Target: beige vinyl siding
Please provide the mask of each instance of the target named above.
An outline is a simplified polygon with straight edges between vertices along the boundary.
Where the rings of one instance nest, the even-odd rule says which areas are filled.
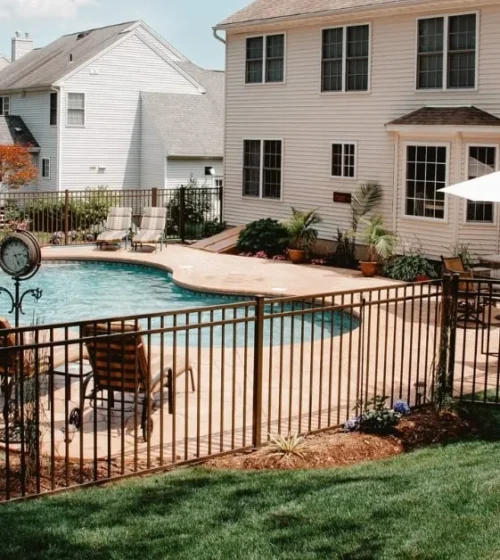
[[[211,176],[205,176],[205,167],[213,167],[215,171],[215,177],[221,177],[223,173],[223,159],[184,159],[168,158],[167,163],[167,188],[176,188],[187,184],[191,175],[196,179],[199,187],[212,187],[214,183]]]
[[[395,154],[396,136],[385,129],[385,123],[425,105],[474,105],[500,117],[500,61],[498,54],[500,47],[500,5],[480,9],[478,24],[480,28],[479,91],[416,91],[416,49],[417,17],[433,13],[345,21],[341,23],[371,23],[371,76],[369,92],[343,93],[320,93],[321,58],[321,29],[338,25],[340,20],[325,20],[323,25],[281,28],[274,31],[285,31],[287,39],[286,68],[286,84],[245,85],[245,35],[229,33],[227,42],[225,180],[225,219],[233,225],[268,216],[280,219],[289,215],[291,205],[303,208],[317,207],[324,220],[320,228],[321,238],[332,239],[338,227],[349,228],[349,206],[332,202],[334,191],[352,192],[360,182],[377,180],[383,187],[385,195],[381,211],[389,227],[395,227],[405,240],[418,239],[426,253],[437,257],[456,241],[470,239],[479,252],[496,252],[496,226],[463,225],[459,201],[448,198],[448,221],[407,219],[403,214],[404,172],[403,142],[423,142],[421,135],[408,135],[400,139],[397,171]],[[283,200],[279,202],[242,197],[243,140],[249,138],[283,138]],[[331,142],[357,142],[357,180],[330,177]],[[464,147],[469,138],[443,135],[438,128],[434,135],[425,139],[429,144],[451,142],[449,177],[451,183],[463,180]],[[457,9],[456,13],[471,11],[470,3],[464,2],[465,9]],[[495,143],[491,137],[483,142]],[[484,236],[485,227],[490,229]]]
[[[140,185],[142,189],[161,188],[165,188],[166,168],[166,158],[164,142],[157,130],[154,121],[154,116],[150,114],[144,105],[142,105],[142,120],[141,125],[142,129]]]
[[[111,188],[139,188],[141,181],[141,91],[158,92],[188,93],[197,94],[197,88],[137,36],[133,35],[66,81],[62,98],[62,188],[81,189],[91,186],[105,185]],[[85,128],[66,128],[66,105],[68,92],[85,93]],[[90,74],[91,69],[97,69],[97,74]]]
[[[27,92],[24,94],[14,94],[10,95],[11,103],[11,114],[21,116],[34,137],[41,148],[37,158],[37,164],[41,165],[42,158],[51,158],[51,173],[50,178],[41,178],[41,168],[36,184],[36,190],[48,191],[57,190],[57,174],[58,170],[57,163],[57,136],[58,126],[50,126],[50,91],[44,91],[42,92]]]

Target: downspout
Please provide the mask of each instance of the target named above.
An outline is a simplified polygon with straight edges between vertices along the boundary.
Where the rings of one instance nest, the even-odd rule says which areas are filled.
[[[226,45],[226,40],[219,36],[218,33],[218,28],[214,27],[213,30],[213,35],[215,39],[219,41],[225,45]]]

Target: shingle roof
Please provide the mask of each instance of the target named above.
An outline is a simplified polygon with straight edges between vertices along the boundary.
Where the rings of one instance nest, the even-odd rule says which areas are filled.
[[[34,50],[8,66],[0,73],[0,91],[26,89],[42,87],[49,87],[79,66],[90,60],[95,56],[118,40],[121,34],[138,22],[129,22],[93,30],[83,31],[61,37],[44,48]],[[73,62],[70,61],[70,53],[72,56]]]
[[[19,144],[38,149],[39,145],[26,125],[21,117],[17,116],[2,116],[0,119],[0,145],[6,145]]]
[[[221,28],[228,26],[240,24],[250,23],[258,21],[308,15],[318,15],[330,13],[339,13],[357,10],[388,6],[389,7],[415,3],[419,0],[257,0],[216,25]]]
[[[205,70],[191,63],[178,63],[180,67],[204,87],[206,94],[141,93],[143,104],[154,121],[156,127],[164,141],[166,154],[171,157],[223,157],[224,149],[223,141],[224,131],[224,72]]]
[[[500,126],[500,118],[473,106],[463,106],[461,107],[424,107],[391,121],[388,125],[415,125],[448,126]]]

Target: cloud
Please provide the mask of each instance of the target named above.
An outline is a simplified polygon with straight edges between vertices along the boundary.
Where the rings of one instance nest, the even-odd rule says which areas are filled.
[[[13,17],[23,17],[28,18],[41,17],[64,18],[74,17],[81,8],[88,5],[94,4],[95,0],[0,0],[0,19],[6,19]]]

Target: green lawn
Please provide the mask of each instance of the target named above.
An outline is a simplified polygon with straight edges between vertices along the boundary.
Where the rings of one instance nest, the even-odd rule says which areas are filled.
[[[442,559],[500,559],[500,443],[471,442],[424,450],[388,461],[329,471],[265,472],[258,473],[210,472],[203,469],[185,470],[117,485],[0,507],[0,558],[105,559],[234,559],[238,558],[259,559],[375,559],[379,558]]]

